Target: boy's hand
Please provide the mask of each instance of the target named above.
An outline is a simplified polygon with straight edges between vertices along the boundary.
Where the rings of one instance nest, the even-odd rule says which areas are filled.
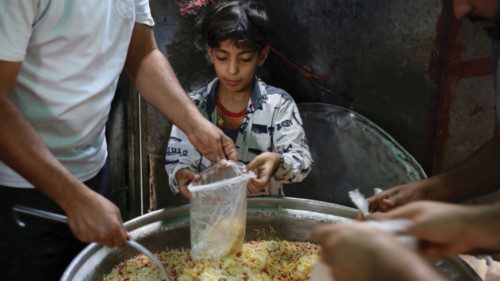
[[[269,182],[271,177],[279,166],[280,162],[280,158],[277,153],[269,152],[264,152],[252,160],[246,167],[247,171],[255,170],[258,178],[251,178],[249,182],[248,187],[250,193],[257,193],[262,191]]]
[[[192,195],[191,194],[188,189],[187,186],[191,181],[196,181],[200,179],[200,175],[186,168],[185,168],[178,171],[175,176],[178,186],[179,192],[184,198],[189,199],[190,199]]]

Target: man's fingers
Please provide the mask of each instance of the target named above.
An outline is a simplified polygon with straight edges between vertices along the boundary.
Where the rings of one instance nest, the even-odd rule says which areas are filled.
[[[203,156],[209,160],[213,163],[218,163],[220,161],[221,157],[222,156],[217,154],[210,152],[212,153],[203,153],[202,151]]]
[[[214,156],[213,162],[216,163],[220,161],[221,159],[225,159],[225,157],[223,149],[223,144],[227,136],[225,136],[223,132],[219,130],[219,134],[218,138],[211,141],[210,144],[212,146],[210,149],[211,153],[210,153],[213,158]]]
[[[108,238],[110,239],[105,239],[101,240],[101,242],[98,241],[98,243],[99,243],[107,247],[107,248],[111,248],[115,247],[115,242],[114,244],[113,238]]]
[[[235,147],[234,143],[231,138],[227,137],[226,135],[222,134],[221,141],[222,148],[223,154],[225,159],[233,160],[234,161],[239,161],[239,157]]]
[[[400,218],[409,219],[413,218],[419,212],[416,212],[417,210],[413,204],[408,205],[404,206],[397,208],[396,208],[382,215],[378,215],[386,219],[396,219]]]
[[[356,214],[356,220],[359,221],[364,221],[366,218],[364,214],[360,211]]]
[[[113,238],[113,243],[116,247],[123,248],[127,246],[128,235],[126,231],[123,228],[120,232],[120,234],[114,237]]]
[[[221,131],[220,130],[219,139],[217,142],[213,144],[212,152],[210,156],[214,158],[212,159],[208,158],[214,163],[218,163],[219,161],[224,160],[228,158],[231,160],[233,160],[237,161],[237,155],[235,147],[233,142],[232,139],[227,136]]]
[[[322,224],[317,226],[313,228],[313,230],[311,234],[314,241],[321,243],[325,240],[326,237],[336,234],[338,232],[338,228],[335,224],[331,223],[329,224]]]
[[[371,214],[370,213],[369,219],[372,220],[386,220],[388,219],[387,216],[388,213],[379,212],[375,212]]]
[[[386,197],[388,198],[383,198],[380,203],[380,209],[385,212],[395,208],[397,206],[396,203],[397,201],[395,197]]]
[[[379,211],[386,212],[396,207],[397,205],[397,200],[396,196],[392,196],[387,193],[382,193],[377,195],[376,195],[368,199],[369,203],[369,210],[373,212],[374,211]]]

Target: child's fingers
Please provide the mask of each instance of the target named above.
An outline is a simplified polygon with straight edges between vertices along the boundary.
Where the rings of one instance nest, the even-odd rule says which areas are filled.
[[[248,186],[247,186],[250,193],[256,193],[262,191],[262,190],[265,186],[265,184],[263,184],[261,180],[255,178],[251,178],[249,182]]]
[[[185,185],[180,185],[179,188],[179,192],[183,197],[187,199],[191,199],[192,195],[187,188],[187,186]]]
[[[190,181],[196,181],[200,179],[200,175],[191,171],[187,175]]]
[[[257,168],[260,164],[259,162],[254,159],[253,161],[248,164],[247,163],[246,170],[248,171],[252,171],[257,169]]]
[[[248,165],[247,163],[246,169],[247,171],[258,170],[264,163],[264,162],[262,158],[262,154],[254,158]]]

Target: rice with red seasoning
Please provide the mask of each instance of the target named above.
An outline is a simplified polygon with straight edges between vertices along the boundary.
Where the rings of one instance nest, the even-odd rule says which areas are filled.
[[[205,280],[209,281],[216,280],[282,280],[293,281],[308,280],[312,266],[319,257],[319,246],[308,242],[299,242],[266,240],[264,241],[251,241],[244,244],[242,250],[239,254],[228,256],[219,261],[211,261],[207,260],[195,262],[191,260],[188,250],[168,250],[156,254],[165,266],[167,273],[170,274],[172,280]],[[145,256],[141,254],[122,262],[113,268],[112,272],[104,277],[103,281],[115,281],[119,280],[136,281],[161,280],[160,273],[154,264]]]

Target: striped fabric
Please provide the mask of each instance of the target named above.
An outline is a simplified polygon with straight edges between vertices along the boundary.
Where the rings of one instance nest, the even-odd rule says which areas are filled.
[[[247,164],[259,154],[266,151],[276,152],[282,156],[282,161],[268,187],[261,193],[251,195],[271,195],[278,196],[283,195],[282,184],[302,181],[310,171],[313,160],[309,151],[305,134],[302,125],[302,121],[295,103],[290,95],[281,89],[267,85],[256,77],[251,97],[235,143],[241,162]],[[187,168],[196,172],[200,172],[210,165],[210,161],[200,155],[190,143],[186,135],[177,127],[173,126],[166,153],[166,159],[165,167],[168,174],[170,187],[174,193],[178,193],[178,188],[174,176],[180,169]],[[208,85],[189,94],[201,113],[215,125],[217,118],[216,101],[219,81],[216,77]]]

